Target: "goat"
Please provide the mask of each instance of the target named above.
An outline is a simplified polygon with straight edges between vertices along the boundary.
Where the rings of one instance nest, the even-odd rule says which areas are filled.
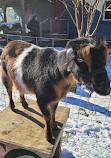
[[[105,67],[106,67],[107,59],[108,55],[107,48],[104,43],[100,38],[96,39],[90,38],[77,38],[69,41],[66,45],[66,49],[62,50],[63,51],[58,51],[51,47],[47,48],[42,48],[32,44],[19,40],[12,41],[7,44],[3,50],[1,57],[2,79],[4,86],[6,87],[9,98],[9,106],[13,112],[15,108],[14,102],[12,98],[12,90],[13,84],[18,89],[20,96],[20,101],[23,107],[27,109],[28,105],[25,99],[24,94],[35,94],[37,99],[38,104],[41,111],[45,120],[45,136],[47,141],[51,142],[52,138],[52,131],[56,129],[57,127],[55,120],[56,109],[60,100],[65,97],[65,96],[70,89],[73,84],[77,83],[84,84],[90,89],[96,92],[101,95],[108,95],[110,92],[110,84]]]

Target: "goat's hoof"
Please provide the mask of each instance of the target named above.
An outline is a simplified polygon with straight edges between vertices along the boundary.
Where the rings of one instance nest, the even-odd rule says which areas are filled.
[[[25,100],[23,103],[22,101],[22,105],[25,109],[28,108],[28,104]]]
[[[52,138],[48,138],[47,140],[50,144],[52,142]]]
[[[52,135],[49,135],[45,136],[48,142],[51,143],[52,141]]]
[[[52,127],[52,131],[53,129],[54,131],[58,129],[58,127],[56,123],[54,123]]]
[[[52,132],[50,133],[47,132],[46,128],[44,128],[44,134],[47,141],[51,143],[52,139]]]
[[[13,111],[15,111],[15,106],[10,106],[10,109]]]

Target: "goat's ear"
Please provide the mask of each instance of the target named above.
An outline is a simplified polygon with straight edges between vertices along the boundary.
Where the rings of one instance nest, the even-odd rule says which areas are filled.
[[[72,48],[70,48],[66,50],[66,61],[67,71],[70,72],[72,71],[73,63],[74,65],[74,59],[76,58],[77,52]]]
[[[67,56],[74,57],[78,54],[77,53],[73,48],[69,48],[68,50],[67,48],[66,54],[67,52]]]
[[[95,42],[95,47],[98,48],[105,44],[105,38],[104,37],[96,36],[94,40]]]
[[[87,46],[90,42],[91,44],[92,39],[91,38],[79,37],[81,38],[76,38],[71,40],[67,42],[66,47],[66,49],[71,48],[72,48],[77,51],[78,50],[83,47]]]

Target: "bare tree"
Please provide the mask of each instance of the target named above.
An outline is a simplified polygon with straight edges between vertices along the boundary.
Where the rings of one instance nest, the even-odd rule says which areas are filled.
[[[104,7],[105,9],[105,4],[107,0],[59,0],[60,1],[63,3],[72,20],[74,25],[75,25],[77,29],[78,37],[82,37],[85,36],[85,37],[89,36],[93,36],[97,30],[103,15],[104,11],[105,11],[110,7],[108,6],[105,10]],[[96,24],[95,28],[92,33],[90,33],[91,27],[96,14],[97,8],[100,2],[101,1],[101,5],[102,5],[101,7],[102,9],[100,14],[98,18],[97,24]],[[87,20],[87,24],[86,28],[85,33],[83,32],[85,24],[85,20]],[[74,11],[72,12],[71,13],[71,8]],[[75,13],[75,15],[72,14]]]

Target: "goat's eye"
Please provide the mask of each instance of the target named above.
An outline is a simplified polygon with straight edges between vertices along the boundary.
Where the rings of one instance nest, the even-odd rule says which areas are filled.
[[[83,62],[83,59],[77,59],[79,63],[80,61],[80,63]]]

